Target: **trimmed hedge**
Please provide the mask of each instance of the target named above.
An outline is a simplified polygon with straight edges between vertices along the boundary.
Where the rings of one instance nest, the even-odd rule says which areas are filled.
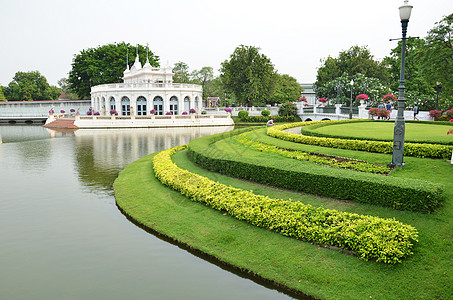
[[[276,153],[285,157],[291,158],[303,161],[308,161],[337,168],[350,169],[356,171],[369,173],[384,174],[390,173],[393,169],[384,165],[380,165],[364,161],[353,160],[351,159],[338,161],[336,157],[323,155],[290,149],[285,149],[272,145],[256,141],[250,138],[249,133],[244,133],[235,137],[235,139],[244,145],[252,149],[264,152]]]
[[[290,128],[323,122],[352,122],[349,120],[345,121],[328,121],[306,122],[300,122],[275,126],[268,128],[267,133],[270,136],[284,140],[299,143],[334,148],[381,153],[389,154],[393,152],[393,142],[361,140],[352,140],[336,138],[318,137],[308,136],[286,132],[282,131],[282,130]],[[450,158],[453,149],[453,146],[449,145],[430,144],[410,143],[404,143],[404,155],[422,158]],[[361,120],[354,120],[354,122],[363,121]]]
[[[293,122],[297,119],[296,118],[295,116],[246,116],[240,118],[240,121],[245,122],[266,122],[271,119],[272,119],[276,122]]]
[[[188,157],[203,168],[230,176],[262,183],[291,190],[329,197],[389,207],[400,210],[431,212],[440,205],[443,200],[443,185],[437,184],[422,180],[405,178],[398,178],[331,168],[303,162],[298,166],[294,166],[294,160],[283,159],[274,162],[270,159],[263,159],[248,157],[243,159],[238,155],[231,155],[213,145],[217,141],[239,132],[234,131],[227,134],[221,134],[200,138],[189,143],[188,152]],[[235,146],[231,142],[231,147]]]
[[[412,254],[412,249],[418,240],[418,233],[415,228],[392,219],[386,219],[321,208],[317,208],[297,202],[292,202],[280,199],[273,199],[266,196],[256,195],[249,191],[245,191],[218,183],[201,176],[179,168],[171,161],[171,154],[184,149],[186,145],[159,152],[153,159],[153,164],[156,177],[164,184],[190,198],[191,200],[205,204],[215,209],[226,212],[237,219],[246,221],[253,225],[275,231],[283,235],[295,238],[354,251],[357,256],[365,260],[374,259],[379,262],[394,264],[400,262],[405,257]]]
[[[362,137],[339,135],[328,134],[315,131],[315,129],[326,126],[333,125],[328,122],[322,122],[324,123],[315,124],[307,126],[303,126],[301,129],[301,134],[307,136],[323,137],[332,138],[344,139],[357,140],[380,141],[391,141],[391,140],[375,138],[371,137]],[[453,145],[453,140],[451,141],[443,142],[439,143],[431,142],[427,141],[420,144],[443,145]],[[360,122],[388,122],[395,123],[392,121],[379,121],[375,120],[359,119]],[[448,122],[436,122],[432,121],[432,122],[426,121],[428,122],[422,121],[427,124],[446,125],[441,123],[447,123],[449,126]],[[405,138],[405,145],[408,143],[419,143],[419,142],[412,140]],[[416,123],[420,124],[420,121],[412,121],[410,122],[406,121],[406,123]]]

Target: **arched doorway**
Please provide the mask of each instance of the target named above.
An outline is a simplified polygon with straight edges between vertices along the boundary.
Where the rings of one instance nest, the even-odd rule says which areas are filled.
[[[184,111],[189,112],[191,107],[190,106],[190,99],[187,95],[184,99]]]
[[[137,115],[147,115],[147,101],[145,97],[141,96],[140,95],[137,99]]]
[[[123,96],[121,100],[121,114],[124,115],[130,115],[130,100],[127,96]]]
[[[170,113],[171,111],[173,115],[177,115],[178,111],[178,98],[176,96],[172,96],[170,99]]]
[[[155,111],[156,109],[156,115],[163,115],[163,101],[162,97],[158,96],[156,96],[153,100],[153,106]]]
[[[114,97],[110,97],[110,110],[113,111],[111,110],[116,110],[116,104],[115,99]]]

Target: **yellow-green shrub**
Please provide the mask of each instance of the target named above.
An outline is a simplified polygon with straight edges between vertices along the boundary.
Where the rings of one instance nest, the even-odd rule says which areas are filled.
[[[181,169],[172,162],[171,155],[176,152],[185,149],[186,145],[162,151],[154,157],[153,166],[157,178],[164,184],[193,200],[208,205],[215,209],[226,212],[232,216],[259,227],[268,228],[287,236],[320,244],[335,246],[354,251],[357,256],[365,260],[372,259],[386,263],[398,263],[405,257],[411,254],[414,245],[418,240],[418,234],[415,228],[392,219],[385,219],[321,208],[317,208],[297,202],[293,202],[280,199],[273,199],[266,196],[256,195],[249,191],[245,191],[218,183],[196,174]]]

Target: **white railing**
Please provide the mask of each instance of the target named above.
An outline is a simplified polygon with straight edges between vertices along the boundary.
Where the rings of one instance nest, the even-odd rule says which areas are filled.
[[[174,83],[117,83],[115,84],[108,84],[98,85],[91,88],[92,92],[96,92],[115,89],[165,89],[163,90],[171,89],[184,90],[189,89],[191,90],[202,91],[202,86],[194,84]]]

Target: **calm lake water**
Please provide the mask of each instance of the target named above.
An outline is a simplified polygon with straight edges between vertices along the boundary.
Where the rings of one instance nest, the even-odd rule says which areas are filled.
[[[37,126],[0,125],[0,199],[0,299],[293,299],[287,295],[235,274],[156,237],[137,227],[123,216],[115,205],[112,184],[120,171],[128,164],[148,154],[188,142],[192,139],[207,135],[231,130],[231,127],[202,128],[96,130],[81,130],[63,133]]]

